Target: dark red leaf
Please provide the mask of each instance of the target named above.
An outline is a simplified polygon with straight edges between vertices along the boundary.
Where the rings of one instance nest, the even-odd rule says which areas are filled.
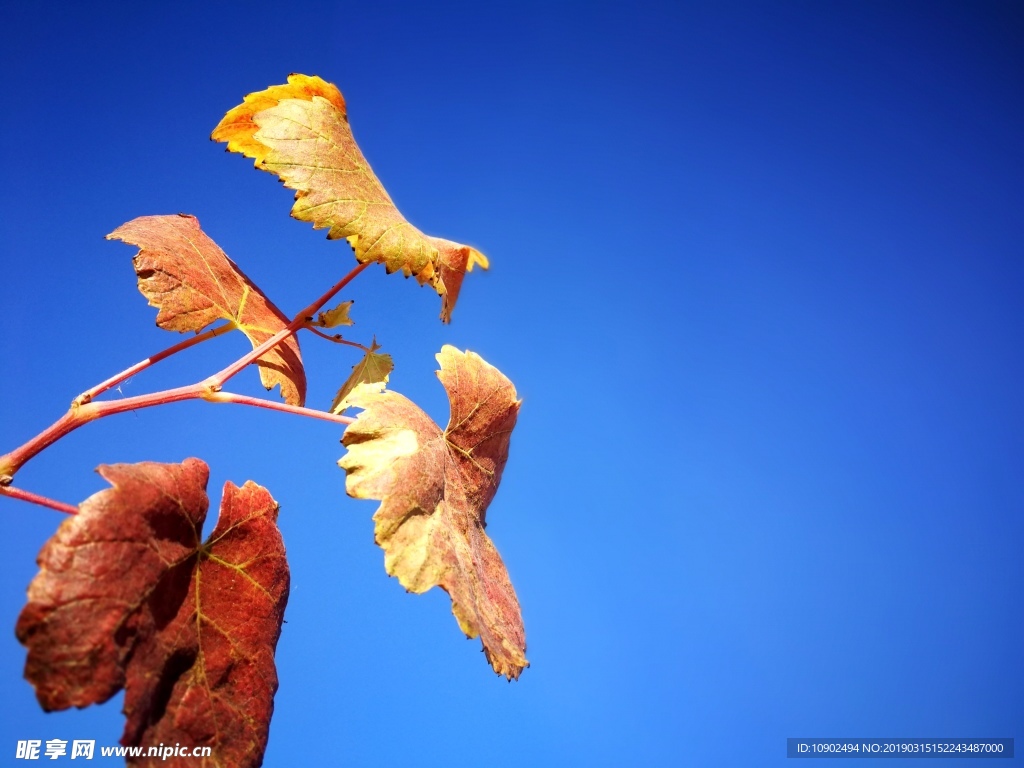
[[[211,758],[143,758],[128,761],[135,765],[248,767],[262,764],[277,683],[274,655],[288,594],[289,574],[282,539],[276,524],[278,506],[267,490],[249,481],[242,488],[226,483],[217,527],[204,544],[200,537],[207,510],[208,467],[196,458],[177,464],[144,463],[101,466],[98,472],[114,486],[83,501],[77,515],[65,521],[39,554],[40,571],[29,587],[29,601],[19,617],[15,633],[28,650],[26,675],[47,711],[102,702],[124,687],[126,723],[122,744],[147,747],[162,744],[211,747]]]

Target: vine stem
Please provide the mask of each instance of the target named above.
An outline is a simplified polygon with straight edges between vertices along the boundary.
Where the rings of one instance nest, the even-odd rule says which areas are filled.
[[[205,391],[200,383],[149,394],[108,401],[92,402],[79,405],[73,404],[69,411],[50,426],[21,446],[0,458],[0,485],[9,485],[15,473],[29,460],[74,430],[93,420],[118,413],[168,403],[201,398]]]
[[[342,338],[340,334],[330,335],[323,332],[311,324],[307,323],[303,328],[328,341],[357,348],[367,353],[372,351],[364,345]]]
[[[53,509],[68,514],[73,515],[78,513],[78,508],[22,489],[0,485],[0,496],[6,496]]]
[[[201,399],[213,402],[227,402],[278,410],[344,424],[351,424],[353,419],[335,414],[220,391],[225,382],[306,324],[318,310],[369,266],[369,262],[357,266],[321,296],[295,316],[287,327],[218,373],[198,383],[148,394],[107,401],[95,402],[92,398],[134,374],[173,354],[230,329],[230,324],[216,328],[180,343],[131,367],[80,395],[72,404],[70,410],[50,426],[18,448],[0,457],[0,487],[9,487],[17,471],[29,460],[77,428],[93,420],[118,413],[187,400]],[[19,498],[30,499],[22,494]]]
[[[73,405],[82,405],[90,402],[96,397],[121,383],[131,377],[166,358],[191,347],[234,329],[236,325],[231,321],[223,325],[205,331],[187,339],[147,358],[82,393],[73,401]]]
[[[204,399],[213,402],[247,405],[299,415],[347,425],[355,422],[354,418],[319,410],[307,408],[250,396],[221,391],[206,395]]]
[[[227,381],[251,363],[255,361],[283,340],[289,337],[302,327],[331,299],[373,262],[366,262],[357,266],[324,294],[295,316],[288,326],[254,349],[221,371],[205,380],[203,384],[214,392],[219,391]]]

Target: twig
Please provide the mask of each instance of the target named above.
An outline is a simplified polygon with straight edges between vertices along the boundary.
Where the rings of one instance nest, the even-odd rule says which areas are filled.
[[[112,388],[134,375],[158,362],[179,352],[227,332],[236,328],[235,323],[229,322],[196,335],[170,347],[130,367],[79,395],[73,402],[73,406],[89,403],[100,394]]]
[[[342,338],[340,334],[330,335],[324,333],[308,322],[303,328],[314,333],[314,334],[332,342],[350,346],[360,349],[368,353],[372,350],[361,344]]]
[[[71,515],[77,514],[79,510],[76,506],[67,504],[21,489],[8,486],[0,485],[0,496],[6,496],[53,509]]]
[[[230,403],[259,407],[323,420],[347,425],[355,422],[354,418],[317,410],[244,395],[221,391],[208,394],[203,398],[211,402]]]
[[[357,266],[324,294],[307,307],[297,314],[288,326],[277,333],[269,339],[221,371],[205,380],[204,385],[211,391],[215,392],[220,390],[227,381],[238,373],[248,365],[259,358],[286,338],[292,335],[315,315],[318,310],[373,262],[367,262]]]

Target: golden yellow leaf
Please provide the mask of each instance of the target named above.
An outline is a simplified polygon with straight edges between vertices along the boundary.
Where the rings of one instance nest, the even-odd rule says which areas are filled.
[[[442,298],[441,320],[449,323],[465,274],[477,264],[486,269],[490,265],[485,256],[469,246],[423,234],[402,216],[363,156],[350,129],[345,102],[337,88],[315,76],[291,74],[286,85],[277,85],[245,97],[243,103],[230,111],[212,133],[213,140],[226,142],[228,150],[253,158],[257,168],[276,174],[286,186],[297,191],[291,216],[328,230],[328,239],[347,238],[361,264],[372,261],[384,264],[388,273],[399,271],[433,287]]]
[[[354,321],[350,318],[349,313],[354,301],[350,300],[341,303],[337,306],[330,310],[318,313],[318,318],[317,325],[326,328],[332,328],[340,326],[350,326],[354,325]]]
[[[330,409],[332,413],[341,413],[351,406],[348,398],[358,387],[370,387],[377,392],[383,390],[394,367],[393,360],[389,354],[379,354],[375,351],[381,347],[374,342],[360,362],[353,366],[352,372],[339,390],[335,397]]]
[[[253,121],[253,116],[259,112],[277,105],[281,100],[296,99],[310,100],[316,96],[326,99],[336,106],[343,114],[346,109],[344,99],[336,87],[316,76],[293,75],[289,76],[287,84],[271,86],[263,91],[252,93],[244,97],[243,104],[237,106],[228,112],[216,128],[211,138],[228,143],[227,149],[254,159],[256,167],[260,167],[269,149],[252,136],[259,128]]]

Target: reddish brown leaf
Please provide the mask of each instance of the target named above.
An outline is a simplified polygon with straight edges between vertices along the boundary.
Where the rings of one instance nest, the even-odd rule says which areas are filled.
[[[385,568],[408,590],[421,594],[437,584],[449,593],[459,625],[468,637],[480,636],[488,659],[496,672],[515,679],[526,666],[525,635],[519,604],[502,560],[485,531],[485,512],[495,494],[507,459],[510,437],[520,405],[511,381],[472,352],[463,353],[448,345],[436,356],[442,369],[437,373],[451,400],[451,417],[444,432],[416,405],[398,393],[359,388],[349,396],[350,405],[365,409],[347,429],[342,441],[349,451],[338,464],[347,471],[346,488],[350,496],[383,501],[374,516],[376,542],[385,549]]]
[[[347,238],[361,263],[376,261],[384,264],[388,273],[400,270],[407,276],[414,275],[420,284],[430,284],[442,298],[442,320],[449,323],[464,277],[476,264],[488,269],[488,260],[474,248],[423,234],[402,216],[360,151],[349,126],[345,101],[336,87],[315,76],[291,74],[285,84],[247,95],[242,104],[229,111],[211,135],[214,140],[227,142],[227,149],[254,159],[257,168],[276,174],[288,188],[297,190],[291,216],[328,230],[329,239]]]
[[[140,290],[152,306],[158,307],[157,326],[180,332],[200,331],[218,319],[230,321],[247,336],[255,348],[288,326],[289,320],[201,229],[196,217],[181,214],[177,215],[139,217],[123,225],[106,237],[139,246],[140,250],[133,260]],[[258,362],[262,384],[269,390],[280,384],[282,397],[289,404],[304,405],[306,382],[297,339],[292,335],[262,356]]]
[[[208,467],[199,459],[187,459],[181,464],[142,463],[101,466],[98,472],[114,486],[87,499],[44,546],[38,558],[40,571],[29,587],[29,600],[18,620],[15,634],[28,649],[26,673],[46,711],[103,702],[124,687],[126,723],[121,744],[211,746],[211,758],[141,758],[131,764],[175,767],[258,766],[262,762],[277,683],[274,655],[288,594],[289,574],[282,541],[276,524],[277,504],[265,489],[249,481],[240,488],[226,483],[217,526],[205,544],[199,539],[206,514]]]

